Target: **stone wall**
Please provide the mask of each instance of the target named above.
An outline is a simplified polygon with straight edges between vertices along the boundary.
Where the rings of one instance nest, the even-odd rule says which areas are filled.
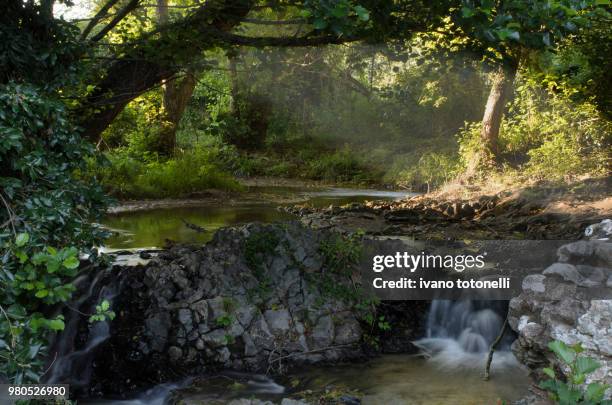
[[[553,340],[558,340],[570,345],[580,343],[584,349],[584,355],[595,359],[603,366],[587,378],[586,384],[593,381],[602,381],[612,385],[612,299],[590,299],[595,296],[602,297],[612,297],[612,240],[582,240],[562,246],[558,251],[558,262],[551,265],[540,274],[527,276],[524,280],[522,294],[510,301],[509,323],[518,334],[518,338],[513,345],[513,350],[518,359],[529,368],[533,376],[537,379],[544,378],[540,370],[551,365],[566,375],[569,371],[564,365],[559,363],[547,347],[548,343]]]
[[[296,222],[282,225],[251,224],[237,228],[226,228],[218,231],[211,242],[201,247],[177,246],[161,253],[144,266],[124,267],[116,276],[122,281],[113,306],[118,316],[111,324],[111,337],[95,360],[95,372],[104,392],[127,391],[136,388],[138,379],[162,381],[174,379],[179,375],[203,373],[223,369],[265,372],[278,371],[289,365],[351,359],[363,356],[362,341],[363,333],[359,310],[355,309],[352,303],[325,290],[353,288],[348,278],[334,273],[327,267],[319,246],[329,234],[304,228]],[[125,387],[117,389],[117,381],[109,380],[119,369],[129,382]]]

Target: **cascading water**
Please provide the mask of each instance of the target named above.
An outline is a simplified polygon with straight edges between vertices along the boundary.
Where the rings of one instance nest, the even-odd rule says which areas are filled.
[[[88,274],[81,275],[75,282],[77,289],[81,286],[89,286],[82,289],[83,293],[70,304],[71,311],[65,315],[66,320],[64,331],[56,337],[51,349],[53,359],[48,372],[43,378],[47,384],[69,383],[72,389],[80,389],[88,387],[91,377],[92,359],[95,353],[95,349],[110,337],[110,328],[108,322],[96,322],[88,326],[87,339],[81,344],[77,345],[80,323],[95,311],[95,305],[104,300],[111,302],[116,294],[117,289],[115,284],[104,285],[108,271],[99,270],[93,278]]]
[[[445,369],[483,368],[490,346],[500,332],[504,321],[502,315],[506,309],[504,301],[483,301],[463,300],[459,301],[441,300],[433,300],[431,306],[427,320],[426,337],[414,343],[431,362]],[[497,347],[492,366],[494,368],[519,365],[510,350],[512,338],[508,333]]]

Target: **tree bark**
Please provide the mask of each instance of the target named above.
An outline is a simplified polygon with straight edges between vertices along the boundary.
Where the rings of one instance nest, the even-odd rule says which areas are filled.
[[[183,77],[164,80],[162,87],[163,113],[163,119],[166,124],[162,128],[159,134],[158,151],[160,154],[168,156],[172,155],[176,146],[176,133],[186,107],[193,93],[197,81],[195,77],[194,72],[188,69]],[[168,7],[167,0],[157,0],[157,12],[158,22],[160,26],[168,23]]]
[[[231,94],[230,107],[230,111],[232,115],[237,117],[239,114],[239,97],[240,93],[239,86],[237,68],[237,56],[233,50],[228,53],[228,60],[229,69],[230,87]]]
[[[103,79],[96,85],[96,89],[84,102],[78,112],[81,126],[85,137],[94,142],[98,140],[101,134],[131,100],[155,86],[175,78],[181,68],[180,64],[192,59],[194,53],[215,47],[219,44],[219,33],[228,31],[240,23],[255,4],[255,0],[210,0],[191,15],[174,23],[168,23],[157,34],[146,37],[136,42],[132,49],[126,49],[122,56],[110,64]],[[165,33],[172,32],[171,38]],[[180,43],[180,50],[176,47]]]
[[[481,148],[476,157],[471,161],[467,171],[467,177],[474,177],[480,168],[493,166],[499,163],[499,154],[498,143],[501,124],[504,112],[505,104],[512,92],[512,88],[517,71],[518,66],[517,62],[500,67],[491,74],[491,87],[483,115],[481,132],[480,136],[481,144]]]

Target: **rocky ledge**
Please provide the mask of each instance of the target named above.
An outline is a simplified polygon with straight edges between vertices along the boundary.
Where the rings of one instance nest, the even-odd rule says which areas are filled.
[[[346,252],[321,249],[323,245],[339,235],[327,232],[314,231],[295,223],[274,225],[251,224],[237,228],[225,228],[218,231],[212,241],[201,247],[176,246],[159,254],[144,265],[114,268],[113,273],[120,285],[113,306],[118,316],[111,324],[111,338],[98,349],[94,362],[94,390],[106,394],[128,392],[155,382],[174,380],[186,375],[204,374],[222,369],[264,372],[278,372],[296,364],[340,361],[364,357],[374,341],[376,347],[376,330],[366,322],[371,306],[363,306],[363,298],[351,281],[350,274],[338,272],[329,257],[342,258]],[[419,301],[402,309],[410,322],[395,330],[401,337],[390,337],[384,341],[408,344],[402,351],[410,351],[410,342],[420,334],[428,303]],[[388,315],[391,320],[397,310],[392,308]],[[121,370],[122,378],[117,377],[117,370]]]
[[[516,192],[506,192],[494,195],[486,195],[468,199],[437,198],[429,195],[419,196],[399,201],[374,201],[361,204],[355,203],[340,207],[331,206],[323,209],[297,205],[284,209],[298,216],[305,225],[319,229],[330,229],[345,232],[362,229],[371,234],[378,235],[395,235],[412,236],[422,239],[561,239],[572,240],[579,239],[586,226],[610,216],[609,204],[591,209],[589,202],[575,202],[575,196],[564,189],[545,189],[539,191],[537,196],[533,190],[523,190]],[[610,179],[606,179],[600,188],[609,190]],[[587,207],[581,211],[575,207]]]
[[[587,229],[587,235],[603,239],[599,240],[583,240],[564,245],[558,249],[558,262],[548,267],[540,274],[527,276],[523,282],[523,293],[510,301],[509,324],[518,334],[518,338],[513,345],[513,350],[519,361],[526,365],[536,380],[544,378],[542,368],[552,366],[559,374],[567,377],[569,369],[558,361],[547,347],[548,343],[554,340],[562,341],[568,345],[581,344],[584,349],[583,355],[594,359],[602,366],[588,377],[584,384],[596,381],[612,384],[612,241],[608,239],[612,230],[612,222],[608,220]],[[606,299],[588,299],[597,295],[601,298],[601,291],[607,291]],[[612,395],[609,389],[608,396]]]

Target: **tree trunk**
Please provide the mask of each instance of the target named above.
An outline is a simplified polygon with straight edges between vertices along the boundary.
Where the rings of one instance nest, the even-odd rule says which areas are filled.
[[[229,69],[230,87],[231,94],[230,107],[230,111],[232,115],[237,117],[239,114],[239,92],[240,94],[239,86],[237,70],[237,56],[232,49],[228,54]]]
[[[212,0],[207,2],[191,15],[175,23],[169,22],[173,36],[171,40],[164,35],[135,43],[133,48],[126,50],[125,54],[111,63],[103,79],[96,85],[96,89],[82,104],[80,109],[76,112],[85,137],[93,142],[97,142],[101,134],[130,101],[144,92],[165,81],[174,78],[179,71],[178,65],[195,52],[199,52],[216,47],[220,40],[210,35],[211,29],[215,32],[227,32],[240,23],[254,4],[255,0]],[[177,43],[190,50],[189,54],[175,55]]]
[[[499,133],[504,112],[505,104],[511,93],[517,70],[517,63],[510,66],[501,67],[491,75],[491,86],[482,121],[481,136],[481,148],[476,157],[471,161],[467,171],[467,177],[474,177],[481,168],[494,166],[499,163],[498,158],[499,151],[498,146]]]
[[[163,155],[168,156],[173,154],[176,144],[176,133],[181,119],[188,103],[193,93],[196,83],[194,72],[188,70],[184,77],[165,80],[162,85],[164,118],[165,124],[159,134],[158,152]],[[157,0],[157,12],[158,22],[161,26],[168,23],[168,9],[167,0]]]

